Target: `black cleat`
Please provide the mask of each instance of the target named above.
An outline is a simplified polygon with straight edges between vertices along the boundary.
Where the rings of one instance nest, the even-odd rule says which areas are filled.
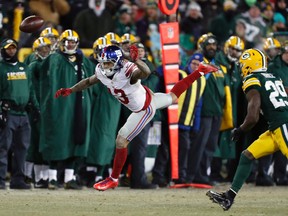
[[[206,194],[210,199],[211,200],[215,203],[219,204],[223,209],[225,211],[229,210],[233,203],[233,199],[229,198],[227,194],[228,193],[220,193],[209,190]]]
[[[49,184],[48,179],[46,180],[40,179],[39,181],[34,184],[34,188],[40,189],[44,189],[48,188],[48,182]]]
[[[71,180],[66,183],[64,183],[64,189],[68,189],[81,190],[82,188],[82,186],[78,184],[79,183],[75,180]]]
[[[48,182],[48,189],[51,190],[55,190],[59,188],[59,185],[57,181],[53,179],[52,180]]]

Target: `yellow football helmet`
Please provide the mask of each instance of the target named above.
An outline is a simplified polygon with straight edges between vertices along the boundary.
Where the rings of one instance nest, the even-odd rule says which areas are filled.
[[[125,34],[121,36],[121,42],[124,43],[130,43],[131,44],[137,42],[136,39],[136,38],[133,34],[125,33]]]
[[[49,39],[51,41],[52,45],[52,50],[55,51],[58,47],[58,43],[59,35],[58,31],[54,28],[50,27],[45,28],[40,34],[40,37],[44,37]]]
[[[267,38],[266,38],[264,42],[263,49],[269,58],[269,59],[273,59],[276,56],[281,53],[281,43],[275,38],[269,37]]]
[[[45,29],[41,31],[40,36],[41,37],[54,37],[59,38],[59,34],[57,30],[56,29],[51,27],[49,27],[45,28]]]
[[[265,72],[267,69],[267,58],[265,54],[261,51],[257,49],[248,49],[244,51],[239,59],[240,67],[242,74],[243,78],[252,73],[259,72]]]
[[[268,37],[267,39],[266,37],[263,48],[265,52],[270,49],[275,48],[279,48],[279,49],[281,48],[281,44],[276,38]]]
[[[74,30],[68,29],[69,30],[65,30],[60,36],[60,46],[59,46],[61,51],[67,54],[75,54],[79,44],[79,35]],[[75,43],[76,44],[71,45],[70,46],[69,41],[71,41]]]
[[[98,54],[100,50],[108,46],[107,41],[105,37],[99,37],[93,44],[93,55],[95,59],[97,58],[97,54]]]
[[[119,45],[121,42],[121,38],[116,33],[110,32],[108,33],[104,36],[106,38],[108,46],[109,45]]]
[[[51,45],[52,45],[51,41],[47,38],[43,37],[40,37],[36,39],[33,44],[32,49],[36,56],[42,59],[45,59],[51,52]]]
[[[244,42],[240,37],[236,36],[230,36],[226,42],[225,41],[224,48],[224,52],[227,56],[229,60],[233,62],[237,62],[243,51],[245,47]]]
[[[107,44],[108,46],[107,41],[105,37],[99,37],[93,44],[93,50],[97,49],[101,49],[107,46]]]

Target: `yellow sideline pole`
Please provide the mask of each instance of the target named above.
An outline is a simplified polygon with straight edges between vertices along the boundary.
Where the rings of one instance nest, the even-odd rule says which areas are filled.
[[[24,8],[20,5],[18,6],[14,9],[14,13],[13,28],[13,39],[17,41],[19,41],[20,36],[20,32],[19,27],[22,21],[23,14],[24,12]]]

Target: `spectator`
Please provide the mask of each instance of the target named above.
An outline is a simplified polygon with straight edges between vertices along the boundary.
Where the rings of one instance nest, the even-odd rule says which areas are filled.
[[[263,19],[266,24],[267,28],[267,35],[270,35],[274,31],[273,27],[274,21],[273,19],[274,15],[274,10],[272,6],[273,5],[267,4],[265,4],[263,8],[261,10]]]
[[[278,12],[282,14],[281,15],[285,18],[286,27],[288,27],[288,15],[287,0],[276,0],[275,5],[275,12],[278,13]]]
[[[79,46],[84,48],[88,48],[92,47],[95,40],[95,38],[99,38],[109,32],[114,30],[115,26],[114,25],[114,20],[113,15],[106,7],[106,0],[89,0],[89,8],[83,10],[77,14],[73,24],[73,28],[79,35],[81,39],[81,42]]]
[[[69,29],[73,29],[73,25],[74,21],[78,14],[79,13],[83,10],[88,8],[89,1],[85,0],[66,0],[68,3],[70,7],[70,8],[69,12],[64,15],[60,16],[60,25],[64,30]],[[62,33],[61,31],[60,33]]]
[[[267,27],[262,16],[261,17],[260,5],[258,3],[251,5],[251,7],[245,12],[240,14],[237,18],[238,21],[240,18],[243,23],[245,20],[245,28],[246,26],[245,35],[245,41],[249,41],[251,47],[253,47],[261,49],[263,45],[263,38],[266,37],[267,31]]]
[[[223,13],[223,5],[222,1],[218,0],[210,0],[206,1],[199,1],[200,7],[201,5],[203,17],[205,17],[203,20],[203,25],[205,29],[204,32],[208,32],[209,30],[208,26],[209,27],[212,20],[217,16],[222,13]]]
[[[251,42],[246,39],[246,33],[247,25],[246,21],[241,19],[237,19],[236,21],[235,32],[235,36],[237,36],[243,40],[246,48],[250,48],[253,47],[253,43],[254,44],[251,40]]]
[[[66,0],[32,0],[34,1],[29,1],[29,7],[31,11],[31,13],[39,16],[43,18],[46,22],[51,22],[55,25],[59,25],[60,23],[60,17],[65,15],[69,12],[70,8],[70,6]]]
[[[195,50],[196,46],[196,42],[201,35],[205,33],[204,31],[203,20],[203,16],[201,12],[201,8],[199,4],[194,1],[193,1],[188,5],[187,10],[185,15],[186,16],[181,19],[180,26],[180,37],[182,41],[182,47],[186,52],[191,54],[191,51]]]
[[[134,21],[137,22],[143,18],[145,16],[146,10],[147,5],[150,0],[137,0],[131,3],[133,4],[131,5],[132,9],[132,16]]]
[[[274,14],[273,21],[273,25],[272,27],[274,32],[283,32],[287,30],[285,17],[283,17],[283,15],[281,13],[277,12]]]
[[[157,66],[161,64],[162,64],[161,53],[162,52],[161,47],[161,39],[160,34],[158,29],[158,25],[154,24],[150,24],[148,30],[147,34],[149,35],[149,41],[148,46],[150,49],[151,57],[152,57],[151,61]],[[148,58],[148,53],[147,56]]]
[[[225,42],[227,41],[229,37],[233,34],[235,26],[235,22],[237,13],[237,4],[235,3],[231,0],[226,0],[223,5],[223,12],[221,13],[213,19],[211,20],[209,28],[209,31],[216,36],[217,40],[219,44],[218,45],[219,47],[223,47]],[[225,29],[225,31],[222,30]]]
[[[132,17],[132,11],[130,6],[128,5],[123,4],[120,8],[118,13],[116,16],[115,33],[119,35],[123,35],[123,34],[127,33],[135,35],[136,33],[136,29],[135,22]]]
[[[158,27],[158,25],[160,21],[160,15],[158,9],[158,5],[153,1],[149,0],[145,9],[145,13],[144,17],[137,22],[136,23],[136,27],[137,31],[136,35],[140,37],[141,41],[140,41],[148,50],[150,49],[149,45],[150,43],[150,39],[148,33],[149,28],[150,24],[156,24]]]

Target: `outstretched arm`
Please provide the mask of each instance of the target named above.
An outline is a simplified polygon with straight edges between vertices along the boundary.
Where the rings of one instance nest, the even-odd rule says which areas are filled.
[[[96,76],[95,74],[87,78],[80,81],[70,88],[62,88],[58,90],[55,94],[55,98],[57,98],[61,96],[65,96],[63,97],[69,96],[72,92],[76,92],[81,91],[97,83],[99,80]]]
[[[87,78],[80,81],[73,86],[71,88],[72,92],[76,92],[81,91],[88,88],[93,85],[96,84],[99,80],[96,76],[95,74]]]

